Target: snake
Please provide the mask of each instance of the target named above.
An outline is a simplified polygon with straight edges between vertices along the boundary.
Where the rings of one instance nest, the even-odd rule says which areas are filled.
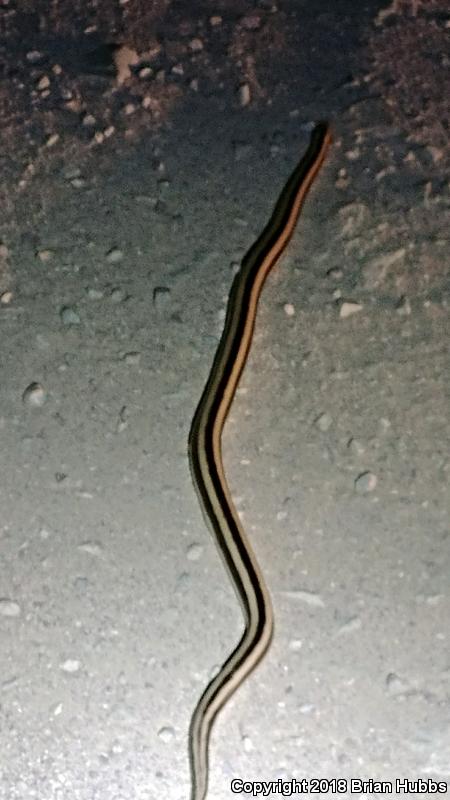
[[[188,442],[189,464],[193,482],[206,523],[210,529],[227,568],[242,608],[244,619],[244,631],[238,644],[203,691],[192,715],[189,730],[189,756],[191,779],[191,800],[205,800],[208,790],[209,760],[209,743],[212,726],[218,712],[265,654],[273,634],[273,613],[271,599],[261,570],[235,507],[226,478],[222,457],[222,434],[225,421],[250,349],[260,294],[267,275],[278,259],[292,236],[304,200],[322,164],[331,141],[330,129],[326,122],[319,122],[312,130],[307,150],[287,181],[273,209],[271,217],[260,235],[245,255],[232,283],[228,299],[223,330],[204,389],[192,420]]]

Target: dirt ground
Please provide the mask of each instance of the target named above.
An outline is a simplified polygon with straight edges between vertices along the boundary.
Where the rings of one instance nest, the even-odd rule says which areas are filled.
[[[243,624],[239,604],[199,509],[187,462],[187,434],[222,328],[227,296],[236,267],[267,221],[274,203],[319,119],[330,120],[334,145],[304,207],[294,240],[264,287],[251,354],[225,429],[224,458],[232,493],[261,565],[274,602],[276,633],[267,657],[221,712],[212,737],[209,799],[232,798],[231,780],[346,779],[338,793],[332,783],[320,785],[322,797],[377,797],[376,784],[351,791],[350,778],[395,782],[384,796],[396,796],[396,778],[450,787],[449,279],[448,4],[445,0],[365,0],[282,0],[194,2],[1,1],[0,8],[1,117],[0,260],[0,800],[181,800],[189,796],[187,738],[190,716],[203,688],[239,639]],[[425,796],[416,782],[407,796]]]

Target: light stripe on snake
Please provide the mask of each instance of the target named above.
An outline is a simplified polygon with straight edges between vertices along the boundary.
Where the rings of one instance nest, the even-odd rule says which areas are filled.
[[[245,256],[231,287],[223,332],[206,385],[192,421],[188,447],[191,473],[203,513],[224,559],[243,609],[245,628],[240,642],[205,689],[192,715],[189,736],[191,779],[191,800],[205,800],[208,784],[208,754],[211,726],[218,711],[264,655],[272,637],[273,617],[271,601],[264,579],[233,503],[224,472],[221,449],[221,439],[225,420],[250,348],[259,297],[265,278],[281,254],[293,233],[303,201],[325,157],[331,138],[327,123],[320,123],[313,129],[308,149],[288,180],[276,204],[268,224]]]

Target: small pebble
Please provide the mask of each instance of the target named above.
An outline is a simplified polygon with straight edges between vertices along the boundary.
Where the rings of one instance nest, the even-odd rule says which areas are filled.
[[[349,619],[339,627],[336,633],[337,636],[341,636],[349,634],[361,629],[362,625],[362,622],[360,618],[356,616]]]
[[[124,355],[122,360],[126,363],[125,364],[134,366],[139,364],[141,359],[141,353],[137,351],[130,351]]]
[[[315,706],[311,703],[303,703],[299,708],[299,712],[302,714],[310,714],[315,710]]]
[[[78,114],[82,111],[82,106],[81,102],[79,98],[75,98],[72,91],[68,87],[59,89],[61,93],[61,97],[65,102],[65,108],[73,113]]]
[[[80,325],[81,321],[80,317],[77,312],[73,307],[68,306],[64,306],[60,311],[60,318],[63,324],[67,326],[76,325]]]
[[[386,689],[388,694],[395,697],[404,694],[410,690],[410,685],[403,679],[394,673],[388,673],[386,680]]]
[[[0,303],[3,305],[8,305],[12,302],[13,298],[13,293],[9,290],[7,290],[0,294]]]
[[[51,147],[55,145],[59,140],[59,138],[60,138],[58,133],[52,133],[47,139],[45,143],[47,147]]]
[[[396,306],[396,311],[398,315],[403,316],[407,316],[411,315],[412,311],[411,305],[409,299],[404,296],[402,296],[398,302]]]
[[[116,70],[116,81],[118,86],[120,86],[126,82],[132,75],[132,71],[131,67],[136,67],[139,63],[140,59],[136,50],[126,45],[121,45],[114,53],[113,57]]]
[[[162,728],[158,731],[158,737],[165,743],[170,743],[174,739],[175,733],[174,729],[171,727],[167,726]]]
[[[250,88],[248,84],[244,84],[239,87],[239,103],[241,107],[245,107],[249,105],[251,100],[251,95]]]
[[[316,427],[320,430],[324,432],[328,431],[332,424],[333,420],[331,416],[327,413],[323,413],[315,419],[314,423]]]
[[[103,298],[105,293],[101,290],[96,288],[89,287],[85,290],[87,295],[90,300],[98,300]]]
[[[346,318],[356,313],[361,311],[364,307],[362,305],[356,302],[348,301],[344,301],[341,306],[339,314],[340,318]]]
[[[0,615],[6,617],[16,617],[20,615],[21,611],[19,604],[7,598],[0,598]]]
[[[348,150],[345,154],[346,158],[350,161],[355,161],[359,159],[361,155],[361,150],[357,147],[352,150]]]
[[[101,543],[97,541],[86,541],[78,545],[77,549],[90,555],[98,556],[103,552],[103,547]]]
[[[346,168],[341,168],[338,172],[338,177],[335,183],[336,188],[341,189],[346,189],[348,185],[350,180],[348,176]]]
[[[324,608],[325,604],[322,598],[318,593],[304,590],[288,590],[281,593],[289,598],[300,601],[311,607]]]
[[[36,50],[31,50],[33,51],[28,51],[26,55],[26,59],[31,63],[38,63],[42,58],[42,54],[41,52]]]
[[[120,434],[127,429],[128,425],[128,421],[130,416],[129,410],[127,406],[123,406],[120,410],[116,426],[116,432]]]
[[[194,38],[190,41],[189,46],[190,50],[195,53],[200,51],[203,50],[204,46],[202,41],[200,38],[196,37],[197,38]]]
[[[377,485],[377,476],[369,471],[367,471],[360,474],[355,480],[354,485],[357,492],[361,494],[365,494],[374,491]]]
[[[219,15],[213,15],[215,16],[211,16],[209,20],[211,27],[217,27],[221,25],[222,23],[222,17]]]
[[[327,271],[327,277],[329,277],[334,280],[338,280],[342,278],[343,276],[343,272],[341,269],[337,268],[332,268]]]
[[[77,576],[77,577],[74,581],[74,587],[80,594],[84,594],[88,591],[89,582],[87,578],[83,576]]]
[[[361,456],[365,453],[365,448],[363,444],[357,439],[351,438],[348,442],[347,446],[354,455]]]
[[[284,313],[285,311],[286,316],[291,317],[295,315],[295,308],[293,304],[291,303],[285,303],[283,307]]]
[[[160,311],[166,308],[169,303],[170,299],[170,288],[161,286],[163,287],[156,287],[153,291],[153,304],[156,309]]]
[[[60,668],[65,672],[70,674],[74,674],[80,670],[81,664],[79,660],[73,659],[68,659],[60,664]]]
[[[50,261],[54,257],[54,253],[52,250],[48,249],[43,249],[38,251],[37,251],[36,255],[39,260],[43,263],[46,263]]]
[[[125,301],[128,297],[127,291],[119,287],[113,288],[110,294],[110,298],[113,303],[120,303]]]
[[[122,261],[124,257],[123,251],[118,248],[114,247],[109,250],[106,255],[106,259],[109,263],[113,264],[118,263]]]
[[[42,407],[45,403],[47,399],[47,393],[43,386],[37,382],[33,382],[27,387],[23,393],[22,398],[23,402],[27,405],[31,407]]]
[[[38,91],[42,91],[46,89],[50,86],[50,80],[48,76],[44,74],[39,80],[37,84],[37,87]]]
[[[198,561],[201,557],[203,553],[203,547],[197,543],[193,543],[188,547],[187,552],[187,559],[191,561]]]
[[[70,181],[81,176],[81,172],[80,168],[72,165],[69,165],[63,169],[63,176],[65,180]]]

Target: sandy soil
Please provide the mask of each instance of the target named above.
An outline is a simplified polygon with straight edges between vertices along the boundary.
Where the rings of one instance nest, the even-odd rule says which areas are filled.
[[[189,425],[216,348],[233,271],[268,219],[274,200],[306,145],[313,122],[326,117],[333,126],[334,145],[304,209],[294,240],[264,289],[251,356],[225,430],[224,455],[230,486],[271,590],[277,633],[267,657],[219,716],[212,741],[210,798],[227,800],[233,776],[249,780],[323,778],[450,782],[450,610],[449,447],[448,92],[445,87],[449,19],[447,2],[354,2],[163,3],[16,3],[3,0],[2,17],[0,296],[1,366],[0,397],[0,800],[176,800],[188,797],[187,734],[190,716],[202,689],[237,641],[242,627],[239,605],[197,504],[188,469],[186,446]],[[341,793],[321,791],[322,796],[351,796],[349,783]],[[376,797],[376,786],[369,787],[357,797]],[[424,797],[415,785],[408,796]]]

